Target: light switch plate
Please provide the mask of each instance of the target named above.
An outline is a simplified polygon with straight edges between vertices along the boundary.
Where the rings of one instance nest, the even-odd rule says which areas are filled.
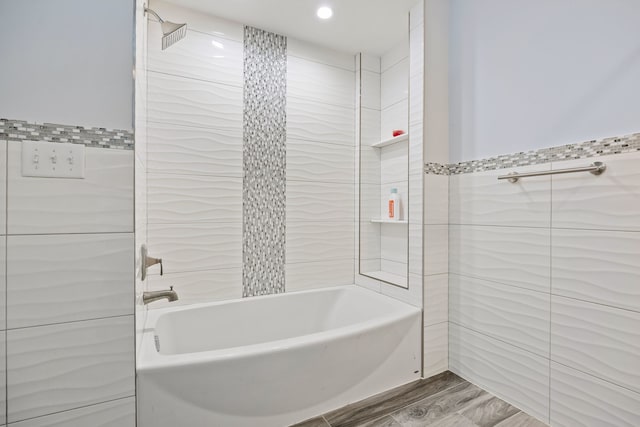
[[[61,143],[57,143],[42,141],[22,141],[22,176],[29,177],[72,178],[80,179],[84,178],[85,154],[85,146],[81,144]]]

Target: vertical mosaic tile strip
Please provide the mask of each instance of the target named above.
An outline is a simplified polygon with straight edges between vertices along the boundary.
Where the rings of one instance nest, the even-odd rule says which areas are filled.
[[[286,169],[286,90],[287,42],[285,37],[250,27],[245,27],[244,38],[244,113],[243,148],[243,297],[280,293],[285,291],[285,271],[286,215],[285,211]]]
[[[18,120],[0,119],[0,139],[16,140],[42,141],[83,144],[88,147],[127,150],[134,150],[134,134],[132,131],[120,130],[113,130],[102,128],[90,128],[79,126],[75,126],[45,123],[41,124],[29,123],[25,121]]]
[[[613,137],[570,144],[526,152],[522,152],[504,155],[483,159],[445,165],[444,164],[430,163],[425,164],[424,171],[427,174],[452,175],[495,170],[569,160],[584,159],[608,155],[640,152],[640,133],[619,137]]]

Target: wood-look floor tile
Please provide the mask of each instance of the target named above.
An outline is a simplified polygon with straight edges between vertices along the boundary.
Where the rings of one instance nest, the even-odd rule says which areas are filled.
[[[393,417],[404,427],[419,427],[426,426],[464,409],[476,402],[476,399],[484,399],[488,393],[476,386],[470,383],[462,383],[446,391],[432,396],[415,403],[392,414]]]
[[[356,427],[370,421],[376,420],[397,410],[425,398],[466,382],[466,381],[449,371],[443,373],[427,379],[416,381],[411,383],[346,406],[337,410],[328,413],[323,416],[333,427]]]
[[[546,424],[523,412],[519,412],[496,425],[496,427],[547,427]]]
[[[428,425],[428,427],[478,427],[467,418],[459,414],[453,414],[446,417],[442,419]]]
[[[461,414],[480,427],[492,427],[504,420],[520,412],[520,410],[495,396],[488,395],[486,399],[480,400],[462,411]]]
[[[372,421],[367,422],[359,425],[356,427],[402,427],[400,423],[398,423],[395,419],[390,416],[385,416],[385,417]]]
[[[294,425],[290,427],[331,427],[326,421],[323,417],[317,417]]]

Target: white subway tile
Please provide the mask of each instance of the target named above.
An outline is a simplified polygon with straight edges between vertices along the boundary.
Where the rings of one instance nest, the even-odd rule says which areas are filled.
[[[242,178],[228,177],[165,174],[149,173],[147,177],[148,183],[148,222],[153,224],[172,223],[215,222],[225,222],[229,223],[242,221]]]
[[[238,87],[150,72],[148,76],[148,120],[154,122],[167,123],[197,127],[212,128],[228,131],[242,129],[243,111],[243,89]],[[154,145],[151,139],[150,144]]]
[[[620,427],[637,427],[640,423],[640,394],[557,363],[551,362],[551,406],[550,410],[551,426],[570,426],[593,427],[611,426]]]
[[[450,321],[527,350],[545,358],[549,357],[549,326],[550,295],[488,281],[450,274],[449,299],[450,303],[449,314]]]
[[[9,142],[8,187],[8,234],[76,233],[99,232],[133,232],[134,209],[134,152],[130,151],[93,148],[85,148],[85,179],[37,178],[21,176],[21,144],[17,142]]]
[[[606,171],[598,176],[587,173],[564,174],[553,177],[553,212],[552,227],[564,228],[601,229],[640,231],[640,170],[637,165],[640,160],[640,153],[605,156],[592,159],[584,159],[572,161],[558,162],[553,164],[553,169],[587,166],[593,161],[604,162],[607,167]]]
[[[12,422],[134,395],[135,391],[134,322],[133,316],[122,317],[12,330],[7,332],[8,422]]]
[[[11,424],[12,427],[85,427],[89,426],[94,427],[135,427],[136,423],[136,404],[134,396],[116,400],[58,413],[41,417],[34,418],[27,420]]]
[[[554,296],[552,300],[551,359],[555,361],[625,387],[640,393],[640,313],[605,306],[561,297]]]
[[[448,333],[449,323],[445,322],[424,327],[423,342],[423,377],[427,378],[446,371],[449,369],[448,362]]]
[[[240,267],[242,263],[242,222],[232,223],[204,223],[170,224],[148,224],[148,240],[149,254],[154,257],[163,258],[164,273],[174,273],[201,270]],[[150,274],[156,274],[160,271],[156,266],[150,270]]]
[[[232,176],[242,177],[243,160],[242,127],[240,126],[226,130],[199,128],[163,123],[149,122],[148,168],[149,172],[159,172],[169,174],[185,174]]]
[[[7,328],[17,328],[114,316],[133,314],[134,282],[134,235],[130,234],[60,235],[8,236],[7,271]]]
[[[549,361],[534,354],[503,342],[469,330],[451,323],[449,327],[449,366],[450,370],[477,385],[526,412],[547,423],[549,419]]]
[[[450,260],[449,267],[451,272],[495,281],[542,292],[550,292],[550,233],[549,229],[515,227],[504,227],[457,225],[451,225],[450,230]]]
[[[552,252],[553,256],[552,269],[553,293],[559,295],[600,303],[640,312],[640,266],[637,261],[640,257],[640,236],[634,232],[602,231],[552,229]]]

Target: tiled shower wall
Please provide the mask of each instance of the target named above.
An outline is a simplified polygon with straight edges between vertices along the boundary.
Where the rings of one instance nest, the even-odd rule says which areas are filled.
[[[450,176],[450,211],[450,369],[554,426],[583,425],[635,426],[640,424],[640,271],[637,260],[640,255],[640,174],[637,169],[640,153],[628,153]],[[599,177],[584,173],[521,179],[516,184],[496,180],[497,176],[515,171],[522,172],[584,166],[595,160],[605,162],[608,169]]]
[[[230,299],[242,297],[243,163],[243,81],[244,26],[158,1],[152,1],[151,6],[166,19],[189,23],[188,37],[165,51],[160,50],[160,30],[156,23],[149,23],[148,46],[148,110],[147,181],[148,243],[151,256],[164,258],[165,276],[158,276],[159,269],[150,269],[148,288],[158,290],[174,285],[180,296],[179,304]],[[282,188],[286,201],[286,245],[285,290],[297,290],[353,283],[354,189],[355,182],[354,167],[354,57],[287,39],[286,124],[286,184]],[[160,302],[149,308],[161,307],[166,303]]]

